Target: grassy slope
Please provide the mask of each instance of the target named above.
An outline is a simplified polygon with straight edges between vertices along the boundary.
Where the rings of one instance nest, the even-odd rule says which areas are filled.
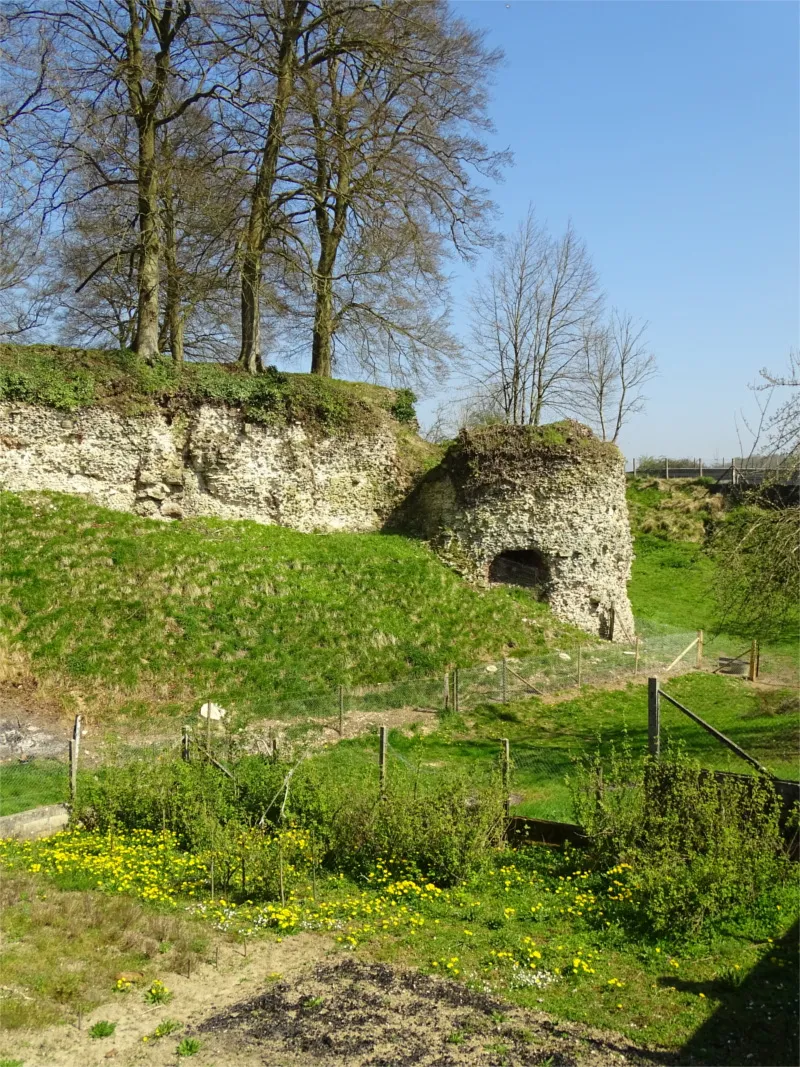
[[[548,631],[565,631],[524,590],[479,590],[467,585],[420,543],[396,536],[353,534],[310,535],[254,523],[204,519],[168,524],[94,507],[78,498],[54,494],[26,495],[1,494],[0,521],[4,534],[0,619],[8,642],[26,653],[36,674],[59,678],[86,691],[97,687],[113,706],[135,694],[151,706],[195,700],[207,693],[255,712],[270,712],[276,702],[311,692],[330,693],[336,685],[387,682],[501,655],[511,648],[522,654],[544,650]]]
[[[707,550],[704,527],[722,515],[723,498],[702,484],[639,478],[629,481],[627,495],[636,556],[628,590],[635,616],[688,629],[704,629],[707,656],[737,655],[747,648],[753,635],[729,622],[721,630],[715,594],[716,562]],[[769,671],[772,667],[783,675],[796,669],[797,633],[787,633],[784,640],[763,645],[762,670]]]

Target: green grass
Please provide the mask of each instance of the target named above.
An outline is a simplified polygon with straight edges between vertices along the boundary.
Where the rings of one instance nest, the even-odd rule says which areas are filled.
[[[121,971],[142,972],[144,981],[172,971],[186,972],[187,961],[196,965],[208,945],[204,930],[177,917],[146,908],[128,896],[76,891],[60,891],[50,882],[23,872],[4,871],[0,886],[0,931],[3,941],[0,966],[8,994],[0,1000],[0,1029],[9,1032],[75,1021],[77,1011],[87,1013],[115,996],[116,975]]]
[[[399,423],[416,424],[413,407],[414,397],[407,389],[395,390],[365,383],[326,379],[315,375],[285,374],[270,368],[260,375],[244,374],[236,364],[188,363],[179,366],[162,356],[149,365],[127,350],[80,349],[62,346],[0,344],[0,400],[41,404],[61,410],[72,410],[89,406],[110,408],[126,414],[167,409],[177,412],[205,402],[227,404],[240,408],[250,420],[264,422],[300,422],[310,429],[317,427],[333,433],[387,424],[386,414]]]
[[[642,685],[630,684],[622,690],[589,690],[570,700],[547,704],[535,698],[502,705],[485,705],[463,720],[444,719],[441,727],[428,735],[390,732],[389,774],[396,762],[400,771],[418,773],[421,786],[432,776],[446,769],[466,769],[476,775],[499,767],[502,737],[510,739],[512,763],[510,790],[522,798],[513,814],[573,822],[568,777],[574,773],[574,758],[597,749],[626,743],[643,755],[647,749],[647,689]],[[740,679],[697,673],[675,678],[664,684],[666,691],[744,748],[777,775],[794,781],[800,778],[800,721],[797,695],[786,689],[757,689]],[[752,768],[681,713],[662,700],[662,744],[680,744],[706,768],[750,773]],[[330,762],[334,775],[376,761],[377,738],[371,737],[344,742],[317,758]]]
[[[5,763],[0,765],[0,816],[9,815],[39,806],[67,802],[69,793],[69,771],[67,763],[54,760],[38,759],[22,763]]]
[[[169,524],[104,509],[63,494],[0,494],[0,524],[4,532],[0,624],[8,650],[28,657],[32,673],[102,694],[104,705],[148,712],[159,706],[181,711],[207,694],[244,712],[271,713],[281,701],[317,693],[332,698],[337,685],[375,684],[440,673],[445,669],[513,652],[522,655],[546,651],[548,638],[570,632],[525,591],[506,588],[478,589],[461,580],[422,543],[401,537],[376,534],[308,534],[246,522],[200,519]]]
[[[740,655],[756,635],[728,620],[722,628],[716,594],[717,562],[709,551],[705,530],[724,520],[723,497],[701,482],[672,482],[643,478],[629,480],[627,492],[635,555],[628,591],[635,617],[688,630],[701,628],[705,633],[705,653],[711,658],[721,655]],[[792,625],[780,639],[762,645],[764,670],[786,677],[797,673],[797,629]]]

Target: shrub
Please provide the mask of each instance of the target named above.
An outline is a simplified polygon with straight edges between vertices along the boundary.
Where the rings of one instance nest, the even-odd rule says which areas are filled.
[[[718,780],[677,749],[661,759],[636,760],[625,748],[603,762],[596,756],[582,763],[572,790],[575,817],[586,831],[595,862],[606,866],[621,863],[631,866],[626,881],[626,891],[609,900],[609,906],[626,925],[643,927],[651,934],[694,935],[706,925],[744,913],[790,877],[791,870],[779,824],[781,804],[769,781],[762,778]]]
[[[395,419],[399,422],[409,424],[416,424],[416,418],[415,405],[417,398],[411,389],[403,388],[396,390],[394,401],[390,407],[390,412]]]

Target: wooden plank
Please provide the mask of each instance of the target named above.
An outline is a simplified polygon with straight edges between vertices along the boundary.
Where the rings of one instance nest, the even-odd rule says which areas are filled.
[[[754,766],[760,771],[771,778],[776,777],[757,760],[751,756],[723,734],[717,730],[700,717],[663,691],[659,690],[659,694],[689,717],[737,755]]]
[[[543,691],[536,687],[512,668],[508,665],[507,670],[518,679],[524,683],[531,690],[538,695],[544,695]]]
[[[669,671],[698,643],[699,637],[696,637],[665,669],[665,671]]]
[[[560,847],[567,842],[580,847],[585,847],[588,842],[583,829],[575,824],[518,816],[514,816],[509,820],[506,830],[506,837],[509,842],[516,845],[543,845],[553,847]]]

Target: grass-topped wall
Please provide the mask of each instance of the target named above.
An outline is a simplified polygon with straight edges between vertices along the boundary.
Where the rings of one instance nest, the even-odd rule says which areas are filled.
[[[0,345],[0,399],[40,405],[66,411],[90,407],[109,409],[126,416],[161,410],[184,412],[205,403],[226,405],[240,409],[249,421],[275,425],[300,423],[309,431],[316,427],[329,433],[366,430],[389,417],[398,424],[417,428],[411,391],[300,374],[287,374],[270,367],[257,376],[244,373],[236,364],[188,363],[177,365],[164,356],[149,365],[127,350],[82,349],[51,345],[5,345]]]

